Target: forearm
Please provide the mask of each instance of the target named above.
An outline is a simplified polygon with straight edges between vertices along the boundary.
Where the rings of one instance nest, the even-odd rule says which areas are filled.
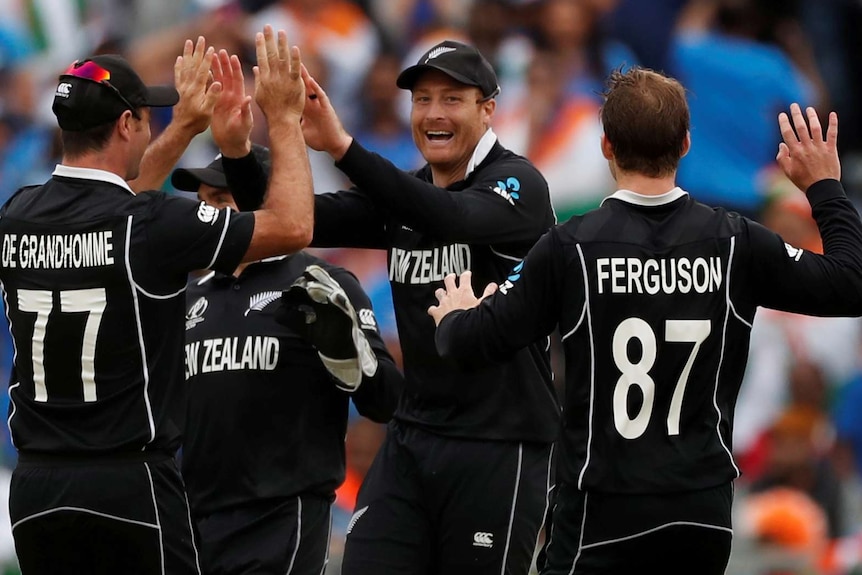
[[[396,408],[403,385],[403,376],[391,357],[387,355],[383,356],[378,353],[378,370],[373,376],[364,376],[362,383],[353,395],[353,400],[360,414],[376,422],[385,423],[389,421]]]
[[[159,136],[148,147],[141,161],[139,174],[136,179],[129,181],[130,187],[137,193],[148,190],[159,190],[183,154],[195,135],[193,131],[172,121]]]

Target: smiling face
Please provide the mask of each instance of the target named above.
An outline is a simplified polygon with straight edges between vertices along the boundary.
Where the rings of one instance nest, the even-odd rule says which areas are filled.
[[[436,185],[444,186],[464,178],[467,165],[477,144],[488,128],[496,105],[494,99],[482,102],[482,92],[476,87],[460,83],[442,72],[429,69],[413,84],[411,120],[413,139],[424,158],[431,166]]]

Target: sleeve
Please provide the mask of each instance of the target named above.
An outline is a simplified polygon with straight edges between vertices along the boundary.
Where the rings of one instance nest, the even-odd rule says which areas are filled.
[[[352,189],[315,195],[314,233],[311,245],[315,247],[346,247],[380,249],[388,248],[386,232],[386,215],[369,195],[357,189]]]
[[[238,208],[242,212],[258,210],[262,204],[266,192],[268,177],[264,169],[252,152],[248,154],[241,158],[232,158],[222,157],[222,164],[224,168],[227,184],[231,191]]]
[[[350,247],[383,249],[387,247],[385,239],[385,213],[380,210],[370,197],[356,189],[315,195],[314,236],[311,245],[315,247]],[[238,208],[243,212],[259,209],[263,202],[267,186],[267,173],[252,152],[242,158],[222,158],[228,186],[231,190]]]
[[[777,234],[754,222],[749,222],[750,259],[757,305],[790,312],[821,316],[862,316],[862,222],[855,208],[846,196],[840,183],[835,180],[823,180],[812,185],[806,193],[812,208],[812,214],[819,228],[824,248],[823,256],[788,245]]]
[[[329,267],[328,270],[336,281],[341,285],[356,311],[362,331],[365,335],[378,361],[378,369],[372,377],[364,376],[362,382],[351,396],[360,414],[376,422],[383,423],[388,422],[396,408],[403,385],[403,377],[387,348],[379,331],[370,300],[357,279],[353,274],[341,268]]]
[[[154,259],[162,269],[182,273],[202,269],[211,269],[226,273],[232,273],[241,261],[250,244],[254,227],[254,215],[250,213],[238,213],[230,209],[218,209],[201,202],[181,197],[159,194],[154,200],[154,210],[146,224],[147,242]]]
[[[525,159],[517,157],[506,159],[484,169],[466,189],[453,191],[426,182],[400,169],[384,158],[363,148],[355,140],[337,165],[356,185],[381,205],[392,211],[405,224],[443,241],[494,245],[504,243],[532,242],[548,228],[551,211],[548,186],[543,176]]]
[[[447,314],[438,326],[435,336],[436,347],[440,355],[468,368],[511,358],[513,353],[550,334],[558,323],[561,313],[563,282],[562,259],[556,234],[554,229],[542,237],[499,287],[497,292],[484,300],[474,309],[457,311]],[[485,286],[473,286],[478,292]],[[566,294],[567,299],[575,294]]]

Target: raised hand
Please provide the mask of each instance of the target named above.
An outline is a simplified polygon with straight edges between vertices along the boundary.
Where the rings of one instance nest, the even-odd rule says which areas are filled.
[[[220,50],[213,62],[212,68],[214,80],[222,85],[222,92],[214,107],[211,128],[214,141],[223,154],[228,157],[241,157],[247,155],[251,150],[250,136],[253,126],[253,115],[251,109],[252,96],[246,94],[243,74],[239,58],[235,55],[229,55],[226,50]]]
[[[328,97],[322,88],[303,65],[301,72],[308,98],[302,120],[303,135],[307,145],[318,151],[326,151],[337,161],[344,155],[352,142],[352,138],[343,127]]]
[[[174,68],[175,86],[180,96],[178,103],[174,108],[174,122],[195,134],[201,133],[209,127],[215,104],[222,90],[221,82],[210,82],[210,71],[214,57],[214,47],[207,48],[205,38],[201,35],[194,44],[190,39],[185,41],[183,54],[177,58]]]
[[[490,296],[497,291],[497,284],[491,283],[486,286],[481,297],[477,298],[474,293],[472,285],[472,271],[464,271],[460,277],[460,282],[456,285],[456,274],[449,274],[444,279],[444,288],[439,288],[434,292],[439,304],[428,308],[427,313],[435,320],[435,325],[439,325],[444,316],[453,311],[471,309],[479,305],[481,301]]]
[[[829,120],[825,140],[818,115],[812,106],[806,109],[807,121],[799,105],[794,102],[790,110],[793,126],[787,114],[783,112],[779,115],[778,120],[783,141],[780,145],[776,160],[788,178],[800,189],[804,191],[816,182],[825,179],[841,179],[841,168],[837,150],[838,128],[838,118],[835,112],[829,113]]]
[[[295,46],[288,49],[286,33],[282,30],[278,30],[277,37],[270,25],[266,25],[262,33],[257,33],[255,39],[257,64],[254,68],[255,82],[255,100],[260,107],[270,124],[279,117],[301,117],[305,104],[305,87],[300,75],[301,63],[299,48]]]

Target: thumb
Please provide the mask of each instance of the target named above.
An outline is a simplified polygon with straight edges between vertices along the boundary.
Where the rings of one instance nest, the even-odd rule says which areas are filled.
[[[206,92],[206,107],[210,108],[215,105],[216,102],[223,91],[223,87],[222,82],[214,81]]]
[[[488,284],[485,288],[480,300],[483,300],[488,297],[492,295],[496,292],[498,288],[498,284],[492,282]]]

